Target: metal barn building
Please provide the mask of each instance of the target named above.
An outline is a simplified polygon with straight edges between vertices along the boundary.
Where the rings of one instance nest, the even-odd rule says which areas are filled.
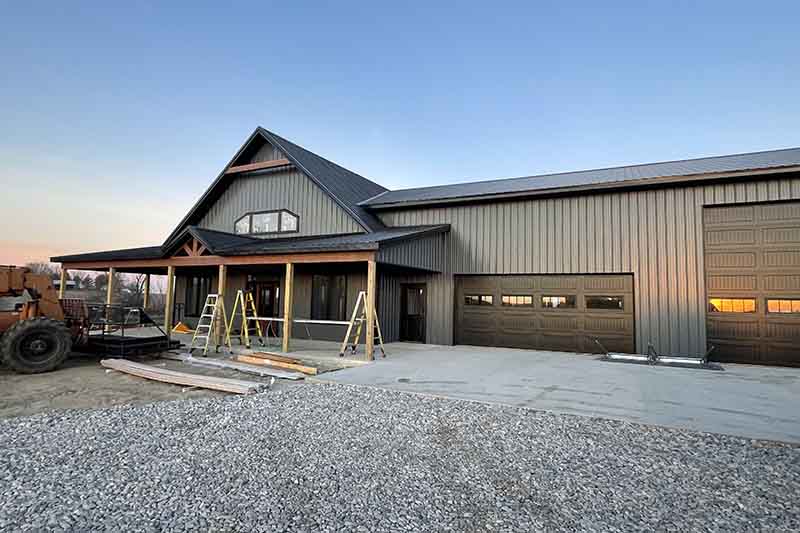
[[[169,275],[167,326],[178,318],[190,322],[207,292],[220,292],[231,303],[237,289],[251,290],[261,315],[278,317],[286,351],[292,337],[342,338],[342,327],[360,291],[377,314],[386,340],[486,345],[583,352],[597,351],[596,339],[614,351],[645,352],[651,343],[658,352],[673,355],[701,355],[714,344],[716,360],[800,366],[800,148],[510,179],[391,191],[271,132],[258,127],[163,245],[57,257],[65,269],[94,269]]]

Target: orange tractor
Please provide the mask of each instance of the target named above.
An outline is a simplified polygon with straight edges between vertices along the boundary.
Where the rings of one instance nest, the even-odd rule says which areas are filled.
[[[80,326],[65,319],[64,311],[49,276],[45,274],[35,274],[24,268],[8,267],[0,267],[0,361],[19,373],[38,373],[54,370],[69,356],[75,336],[80,334]]]

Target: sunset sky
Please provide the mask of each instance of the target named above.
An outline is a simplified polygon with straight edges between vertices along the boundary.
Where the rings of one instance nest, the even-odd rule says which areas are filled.
[[[388,187],[395,188],[800,146],[800,41],[797,37],[799,2],[634,2],[504,2],[496,3],[280,2],[227,3],[10,2],[3,5],[0,36],[0,179],[3,203],[0,213],[0,264],[41,261],[55,254],[160,244],[255,127],[260,124]]]

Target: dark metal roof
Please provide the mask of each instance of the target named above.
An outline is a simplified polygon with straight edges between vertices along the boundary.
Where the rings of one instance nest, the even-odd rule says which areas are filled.
[[[49,261],[58,263],[65,262],[105,261],[122,260],[157,259],[162,257],[162,246],[151,246],[149,247],[144,247],[124,249],[59,256],[51,257]]]
[[[553,193],[595,189],[647,185],[666,179],[670,181],[680,181],[736,172],[777,169],[800,166],[800,147],[779,150],[656,163],[543,175],[418,188],[384,192],[359,204],[374,209],[417,204],[442,203],[508,196],[521,196],[529,194]]]
[[[384,187],[363,177],[277,135],[259,126],[259,131],[274,145],[279,149],[297,166],[313,180],[368,231],[376,231],[385,227],[379,219],[357,204],[362,201],[388,190]]]
[[[271,143],[279,150],[298,168],[304,173],[349,214],[367,231],[375,231],[385,227],[379,219],[357,204],[362,201],[386,191],[384,187],[365,178],[299,146],[259,126],[248,138],[200,198],[165,241],[165,244],[171,242],[189,225],[197,223],[211,204],[218,199],[231,182],[238,176],[224,174],[255,139],[260,137]]]
[[[388,228],[370,233],[364,233],[315,237],[304,237],[285,239],[262,239],[257,243],[252,243],[234,246],[220,251],[220,255],[260,255],[278,253],[293,253],[331,251],[345,251],[376,250],[382,245],[421,237],[429,234],[447,232],[450,228],[449,224]]]
[[[52,257],[51,262],[76,262],[157,259],[171,257],[178,248],[191,237],[195,237],[206,246],[211,254],[223,256],[265,255],[283,253],[300,253],[311,252],[376,250],[382,245],[416,238],[435,233],[447,232],[450,228],[449,224],[385,228],[376,232],[338,235],[276,239],[261,239],[212,230],[208,230],[191,226],[185,229],[180,235],[167,245]]]

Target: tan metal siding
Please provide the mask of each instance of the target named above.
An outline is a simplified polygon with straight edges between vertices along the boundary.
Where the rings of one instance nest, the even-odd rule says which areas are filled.
[[[800,178],[783,178],[591,195],[448,207],[436,207],[380,212],[381,221],[390,226],[450,223],[449,260],[452,274],[550,273],[634,273],[634,286],[637,351],[644,351],[651,340],[659,351],[677,354],[704,354],[706,341],[704,297],[705,292],[702,205],[800,199]],[[428,342],[450,344],[453,339],[453,276],[448,274],[423,278],[428,284]]]
[[[256,211],[287,209],[299,215],[299,232],[290,234],[275,234],[263,237],[270,238],[296,236],[322,235],[340,233],[359,233],[364,231],[359,224],[303,173],[295,169],[274,172],[250,174],[235,178],[228,188],[222,195],[209,209],[198,224],[199,227],[233,233],[235,221],[246,213]]]

